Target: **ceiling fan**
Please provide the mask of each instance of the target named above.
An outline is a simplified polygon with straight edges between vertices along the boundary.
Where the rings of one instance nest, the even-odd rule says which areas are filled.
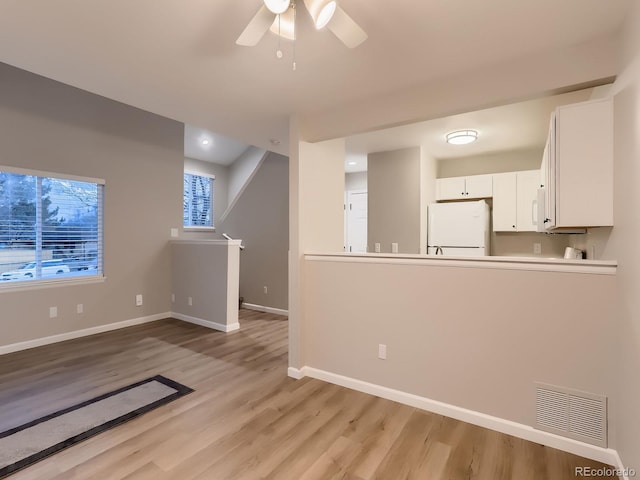
[[[255,46],[268,30],[288,39],[295,39],[295,21],[297,5],[295,0],[263,0],[263,4],[237,40],[236,44],[244,46]],[[337,4],[337,0],[303,0],[304,5],[312,19],[317,30],[326,27],[349,48],[355,48],[367,39],[367,35],[361,27]]]

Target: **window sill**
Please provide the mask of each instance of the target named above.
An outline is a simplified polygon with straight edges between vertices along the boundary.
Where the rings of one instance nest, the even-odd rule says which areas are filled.
[[[215,227],[197,226],[193,227],[183,227],[184,232],[195,232],[199,231],[206,232],[214,232],[216,231]]]
[[[101,283],[106,282],[106,276],[102,275],[90,275],[92,276],[87,276],[58,279],[35,280],[19,281],[10,281],[0,283],[0,293],[11,292],[15,292],[33,290],[48,288],[63,287]]]

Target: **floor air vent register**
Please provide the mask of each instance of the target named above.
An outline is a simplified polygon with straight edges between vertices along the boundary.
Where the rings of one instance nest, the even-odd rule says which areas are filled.
[[[535,428],[605,448],[607,447],[607,397],[540,383],[536,383],[536,415]]]

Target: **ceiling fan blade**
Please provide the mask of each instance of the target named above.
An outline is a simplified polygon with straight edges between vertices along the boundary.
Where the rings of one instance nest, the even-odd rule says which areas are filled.
[[[348,48],[355,48],[366,40],[368,36],[364,30],[341,8],[337,7],[333,17],[327,26]]]
[[[236,44],[244,46],[255,46],[269,29],[274,21],[274,14],[270,12],[268,8],[263,5],[250,22],[236,41]]]

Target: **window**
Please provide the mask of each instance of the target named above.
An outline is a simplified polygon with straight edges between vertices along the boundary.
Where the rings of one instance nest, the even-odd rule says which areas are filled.
[[[101,276],[103,271],[102,259],[103,243],[103,197],[104,181],[100,180],[41,173],[5,167],[0,167],[0,287],[15,282],[43,280],[55,280],[72,277]]]
[[[214,176],[184,172],[183,218],[183,226],[189,228],[214,228]]]

